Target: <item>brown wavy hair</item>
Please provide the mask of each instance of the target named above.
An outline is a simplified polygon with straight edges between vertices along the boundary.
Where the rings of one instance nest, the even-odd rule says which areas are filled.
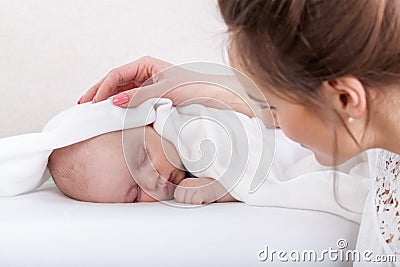
[[[269,90],[277,95],[285,96],[298,103],[321,103],[318,92],[323,81],[332,81],[343,76],[351,75],[358,79],[365,87],[382,87],[400,82],[400,1],[396,0],[242,0],[218,0],[221,14],[228,28],[230,48],[240,53],[235,53],[236,60],[245,70],[250,77],[254,79],[263,90]]]
[[[256,83],[260,88],[298,104],[306,105],[313,109],[322,109],[326,103],[321,97],[319,90],[323,82],[333,82],[340,77],[353,76],[359,80],[366,89],[367,107],[371,108],[369,89],[375,88],[381,91],[386,87],[400,83],[400,0],[218,0],[221,14],[228,28],[229,38],[229,54]],[[338,179],[335,171],[334,180],[334,195],[337,202],[344,209],[352,211],[341,204],[340,198],[337,194]],[[337,160],[338,138],[334,128],[333,155],[334,166]],[[360,146],[339,114],[335,112],[356,144]],[[370,121],[368,112],[365,129]]]

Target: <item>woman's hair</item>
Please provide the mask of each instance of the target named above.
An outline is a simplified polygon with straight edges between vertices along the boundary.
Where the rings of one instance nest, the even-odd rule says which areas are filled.
[[[221,14],[228,28],[230,56],[256,83],[263,91],[267,91],[291,101],[317,109],[324,108],[326,103],[321,100],[320,88],[323,82],[330,81],[332,82],[341,77],[351,75],[358,79],[365,88],[383,88],[400,82],[400,0],[247,0],[218,0]],[[333,159],[336,163],[338,142],[335,128]],[[337,112],[336,112],[354,141],[359,144],[347,127]],[[370,102],[368,91],[366,89],[367,106]],[[337,181],[336,174],[334,192],[336,192]],[[366,121],[365,128],[369,121],[369,115]]]
[[[290,99],[298,103],[313,103],[316,107],[320,101],[318,91],[323,81],[332,81],[343,76],[352,75],[359,80],[366,88],[391,85],[400,80],[400,1],[394,0],[345,0],[341,1],[321,0],[219,0],[219,9],[230,33],[229,45],[231,50],[240,52],[235,52],[235,60],[258,84],[262,89]]]

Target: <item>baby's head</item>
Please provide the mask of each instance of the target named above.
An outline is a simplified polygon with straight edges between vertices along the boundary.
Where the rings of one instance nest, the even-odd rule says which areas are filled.
[[[127,130],[108,133],[62,148],[54,150],[49,159],[48,167],[57,186],[64,194],[74,199],[82,201],[107,203],[128,202],[147,202],[173,199],[174,188],[173,184],[177,184],[185,177],[178,154],[173,144],[172,144],[158,135],[152,127],[147,126]]]

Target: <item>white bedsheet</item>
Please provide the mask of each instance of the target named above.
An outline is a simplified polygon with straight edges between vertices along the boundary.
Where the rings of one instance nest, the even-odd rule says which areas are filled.
[[[320,250],[332,248],[337,249],[336,243],[339,238],[345,238],[349,244],[349,248],[354,248],[358,225],[338,216],[322,212],[266,207],[255,207],[240,203],[229,203],[215,204],[198,208],[176,208],[161,203],[99,204],[74,201],[61,194],[51,183],[45,189],[11,198],[0,198],[0,266],[38,266],[42,267],[53,266],[174,266],[296,266],[352,266],[346,263],[327,260],[323,263],[306,262],[302,263],[259,261],[257,255],[266,245],[275,250]]]

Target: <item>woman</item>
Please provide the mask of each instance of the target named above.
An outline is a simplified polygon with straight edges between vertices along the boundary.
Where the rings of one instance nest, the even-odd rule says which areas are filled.
[[[380,148],[369,153],[372,179],[371,189],[366,203],[357,246],[359,251],[371,250],[375,255],[391,255],[400,253],[400,228],[399,183],[397,176],[400,170],[400,126],[400,113],[398,105],[400,97],[400,2],[395,0],[382,1],[360,0],[332,1],[308,0],[269,0],[219,0],[220,11],[229,31],[229,53],[231,65],[251,77],[261,89],[282,129],[288,137],[313,151],[318,161],[326,165],[341,164],[365,149]],[[168,92],[162,84],[170,78],[156,80],[145,90],[133,90],[154,74],[166,68],[170,64],[151,58],[145,58],[112,71],[81,98],[80,102],[99,101],[127,89],[131,89],[112,98],[114,103],[122,107],[133,106],[150,97],[159,96],[164,93],[177,104],[189,99],[207,95],[230,102],[211,88],[193,90],[183,87],[178,90]]]

